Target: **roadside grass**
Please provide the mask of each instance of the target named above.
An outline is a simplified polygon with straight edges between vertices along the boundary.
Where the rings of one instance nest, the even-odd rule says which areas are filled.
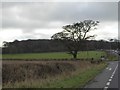
[[[3,54],[2,57],[4,59],[67,59],[65,58],[70,59],[72,58],[72,55],[68,54],[66,53],[68,52],[52,52],[50,53],[31,53],[17,54]],[[78,53],[78,59],[90,59],[91,58],[98,59],[102,56],[104,55],[105,57],[106,55],[107,54],[103,51],[82,51]]]
[[[91,64],[91,66],[88,62],[88,65],[87,63],[85,67],[85,64],[82,68],[82,70],[78,68],[78,70],[74,72],[70,73],[65,74],[67,73],[65,73],[59,76],[55,77],[50,77],[46,79],[41,80],[37,79],[39,80],[31,80],[27,81],[27,80],[23,82],[17,82],[13,84],[9,83],[4,85],[3,89],[4,88],[14,88],[12,87],[17,88],[81,88],[83,87],[98,74],[108,65],[105,63],[95,64]]]
[[[117,55],[109,54],[108,56],[108,60],[113,61],[117,61],[118,60],[118,56]]]
[[[106,51],[106,56],[109,62],[110,61],[118,61],[118,57],[120,57],[115,53],[111,53],[113,52]]]
[[[83,87],[91,80],[98,74],[106,67],[106,66],[105,62],[103,65],[103,63],[99,65],[97,65],[86,70],[80,73],[78,73],[78,75],[71,76],[70,78],[67,78],[63,80],[55,82],[53,82],[49,84],[44,86],[44,87],[53,88],[82,88]]]

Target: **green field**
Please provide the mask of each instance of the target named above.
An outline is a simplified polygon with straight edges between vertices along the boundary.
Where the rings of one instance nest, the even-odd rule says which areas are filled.
[[[3,54],[2,57],[4,59],[63,59],[67,58],[68,59],[72,58],[72,55],[68,54],[66,53],[68,52],[53,52],[49,53],[31,53],[17,54]],[[86,59],[91,58],[98,59],[102,56],[104,56],[102,55],[106,56],[106,53],[103,51],[81,51],[83,52],[79,52],[77,58],[82,59]]]

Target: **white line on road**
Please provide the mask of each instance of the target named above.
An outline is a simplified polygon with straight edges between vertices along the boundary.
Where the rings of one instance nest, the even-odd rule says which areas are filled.
[[[112,79],[113,77],[114,76],[109,77]]]
[[[112,78],[114,75],[115,74],[112,74]]]
[[[112,68],[109,68],[109,70],[112,70]]]
[[[109,87],[104,87],[104,90],[107,90],[108,88]]]
[[[112,79],[109,79],[109,81],[112,81]]]
[[[109,80],[106,84],[106,87],[104,87],[104,90],[107,90],[109,85],[110,85],[110,81],[111,82],[114,75],[118,67],[118,63],[114,70]],[[105,68],[111,70],[113,69],[111,68]]]
[[[103,88],[107,88],[109,87],[105,87]]]
[[[113,72],[110,78],[112,79],[118,67],[118,63],[117,66],[116,66],[114,71]]]
[[[105,69],[110,69],[108,67]]]
[[[109,83],[108,81],[106,85],[109,86],[110,85],[110,81]]]
[[[118,67],[118,63],[113,73],[111,74],[114,75]]]

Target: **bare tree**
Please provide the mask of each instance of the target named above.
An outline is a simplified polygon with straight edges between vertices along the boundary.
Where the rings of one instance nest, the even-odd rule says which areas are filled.
[[[99,21],[87,20],[85,20],[82,22],[73,23],[72,25],[68,25],[64,26],[63,27],[64,30],[61,32],[59,32],[55,34],[50,38],[55,40],[56,39],[62,41],[68,49],[69,53],[72,54],[74,59],[78,58],[77,57],[77,54],[82,44],[83,42],[84,44],[84,41],[95,37],[95,35],[89,35],[89,32],[98,28],[95,27],[98,25]]]

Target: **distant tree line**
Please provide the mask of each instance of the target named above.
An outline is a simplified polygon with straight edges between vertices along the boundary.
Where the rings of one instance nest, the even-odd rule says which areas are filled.
[[[58,40],[43,39],[39,39],[35,40],[27,39],[29,40],[24,40],[20,41],[16,40],[12,42],[4,42],[2,49],[2,53],[5,54],[9,54],[24,53],[35,53],[50,52],[63,52],[67,51],[67,48]],[[104,50],[109,49],[113,50],[111,49],[118,49],[119,46],[120,48],[120,43],[119,45],[117,40],[111,41],[113,42],[101,40],[98,41],[94,40],[86,40],[85,43],[83,43],[80,47],[79,51],[94,50],[99,50],[103,49]]]

